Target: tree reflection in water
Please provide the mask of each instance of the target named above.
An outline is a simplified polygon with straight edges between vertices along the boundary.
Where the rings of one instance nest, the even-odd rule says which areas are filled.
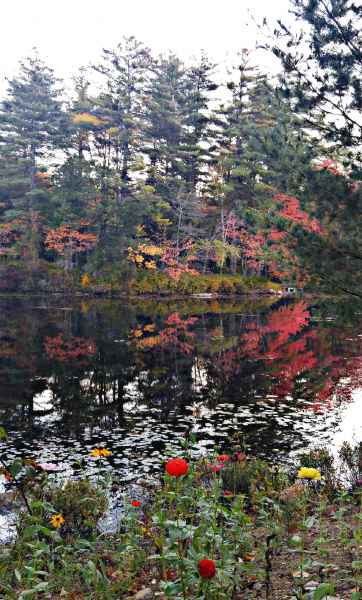
[[[338,422],[340,405],[351,400],[352,391],[362,386],[362,323],[356,310],[343,303],[278,300],[246,301],[143,302],[125,306],[121,301],[84,301],[79,305],[54,303],[47,305],[45,300],[2,300],[0,322],[0,420],[7,427],[17,450],[63,460],[72,452],[76,456],[84,455],[93,444],[103,444],[113,448],[113,463],[122,473],[143,466],[147,472],[168,447],[178,446],[184,436],[193,431],[201,445],[218,444],[226,448],[233,433],[242,433],[251,452],[278,459],[319,440],[328,440]]]

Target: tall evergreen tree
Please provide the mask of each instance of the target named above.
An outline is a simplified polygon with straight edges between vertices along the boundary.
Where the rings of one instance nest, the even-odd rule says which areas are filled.
[[[186,79],[186,68],[174,54],[167,57],[160,57],[154,68],[154,76],[151,80],[149,89],[146,96],[146,112],[145,143],[143,149],[149,160],[149,165],[147,169],[147,182],[163,195],[169,198],[170,194],[175,194],[182,181],[182,161],[180,157],[180,146],[183,134],[184,120],[183,106],[185,101]]]
[[[303,114],[307,127],[315,129],[326,139],[337,144],[341,149],[350,148],[355,150],[350,155],[356,163],[356,167],[361,168],[361,159],[362,123],[361,119],[362,95],[361,63],[362,59],[361,40],[362,6],[352,0],[291,0],[291,12],[302,27],[295,31],[279,21],[272,40],[265,45],[280,59],[283,67],[283,74],[281,78],[281,87],[284,93],[290,100],[295,110]]]
[[[21,218],[24,222],[33,258],[37,257],[38,224],[42,212],[47,210],[49,199],[48,185],[44,185],[44,174],[55,151],[63,146],[62,124],[64,124],[65,118],[59,95],[58,83],[52,70],[44,64],[36,53],[21,63],[19,76],[9,81],[8,94],[1,107],[0,114],[0,198],[5,209],[2,217],[6,220]]]
[[[114,170],[114,182],[117,201],[124,199],[130,191],[133,173],[141,168],[142,164],[140,152],[141,144],[141,132],[144,122],[144,104],[145,92],[153,64],[149,49],[139,42],[134,37],[125,38],[114,50],[103,50],[103,62],[94,68],[103,76],[104,82],[103,89],[97,100],[98,104],[96,114],[108,124],[104,130],[104,134],[100,134],[96,139],[104,166]]]
[[[186,182],[188,191],[201,191],[207,180],[207,167],[210,161],[210,150],[212,135],[212,121],[210,111],[210,103],[213,94],[218,87],[214,80],[213,75],[215,66],[203,52],[199,61],[188,69],[183,110],[183,134],[180,149],[180,153],[182,160],[183,176]]]

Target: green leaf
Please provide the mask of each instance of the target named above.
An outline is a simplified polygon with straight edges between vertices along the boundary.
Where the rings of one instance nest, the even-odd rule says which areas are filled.
[[[32,595],[38,592],[40,592],[45,591],[48,587],[49,583],[47,582],[42,582],[38,584],[33,588],[29,589],[22,592],[19,597],[19,600],[22,600],[30,595]]]
[[[21,574],[18,569],[15,569],[14,572],[16,578],[18,582],[21,582],[22,577]]]
[[[314,525],[316,521],[316,518],[314,516],[310,516],[312,517],[308,517],[305,521],[304,524],[307,529],[311,529]]]
[[[40,526],[39,529],[44,535],[52,539],[55,539],[59,537],[59,536],[58,532],[50,529],[44,526]]]
[[[350,599],[351,600],[361,600],[361,594],[358,592],[352,592]]]
[[[26,527],[22,533],[22,536],[24,539],[31,538],[37,533],[39,532],[39,526],[37,525],[33,525]]]
[[[21,460],[16,460],[8,466],[8,469],[11,474],[14,478],[19,474],[22,469],[23,465]]]
[[[7,433],[4,427],[0,426],[0,440],[5,439],[7,439]]]
[[[335,588],[333,584],[325,583],[323,583],[314,591],[313,596],[313,600],[321,600],[327,596],[335,593]]]

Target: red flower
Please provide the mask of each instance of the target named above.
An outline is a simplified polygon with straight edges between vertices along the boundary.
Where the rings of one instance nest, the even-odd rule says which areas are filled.
[[[216,573],[216,566],[214,561],[210,559],[203,559],[198,562],[198,570],[201,577],[208,579],[210,579],[214,577]]]
[[[141,502],[136,500],[133,500],[131,503],[132,506],[135,507],[139,507],[141,506]]]
[[[175,458],[170,460],[166,463],[166,472],[171,476],[175,477],[179,477],[187,474],[189,469],[189,466],[186,460],[179,458]]]
[[[224,493],[224,497],[230,497],[234,496],[233,492],[229,491],[230,490],[225,490]]]
[[[218,473],[224,467],[224,463],[221,463],[217,465],[210,465],[210,468],[213,473]]]
[[[223,454],[216,457],[217,462],[222,463],[226,462],[230,460],[230,456],[226,454]]]

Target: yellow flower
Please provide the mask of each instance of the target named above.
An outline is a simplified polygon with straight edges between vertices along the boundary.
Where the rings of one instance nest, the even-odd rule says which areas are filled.
[[[58,515],[54,515],[50,520],[51,525],[55,528],[57,528],[61,527],[64,523],[65,521],[62,515],[60,514],[56,514]]]
[[[112,453],[111,451],[105,448],[99,449],[100,452],[100,456],[106,457],[111,455]]]
[[[145,267],[148,269],[154,269],[152,270],[156,269],[156,265],[155,261],[151,260],[152,261],[149,261],[145,263]]]
[[[94,457],[104,457],[109,456],[113,453],[111,451],[105,448],[94,448],[90,453],[91,456]]]
[[[299,469],[297,477],[301,479],[320,480],[321,480],[321,474],[319,470],[314,468],[303,467]]]
[[[90,283],[90,278],[88,274],[86,273],[82,276],[81,281],[81,285],[84,287],[88,287]]]
[[[98,448],[94,448],[90,453],[91,456],[93,457],[97,457],[101,456],[100,451],[100,449]]]

